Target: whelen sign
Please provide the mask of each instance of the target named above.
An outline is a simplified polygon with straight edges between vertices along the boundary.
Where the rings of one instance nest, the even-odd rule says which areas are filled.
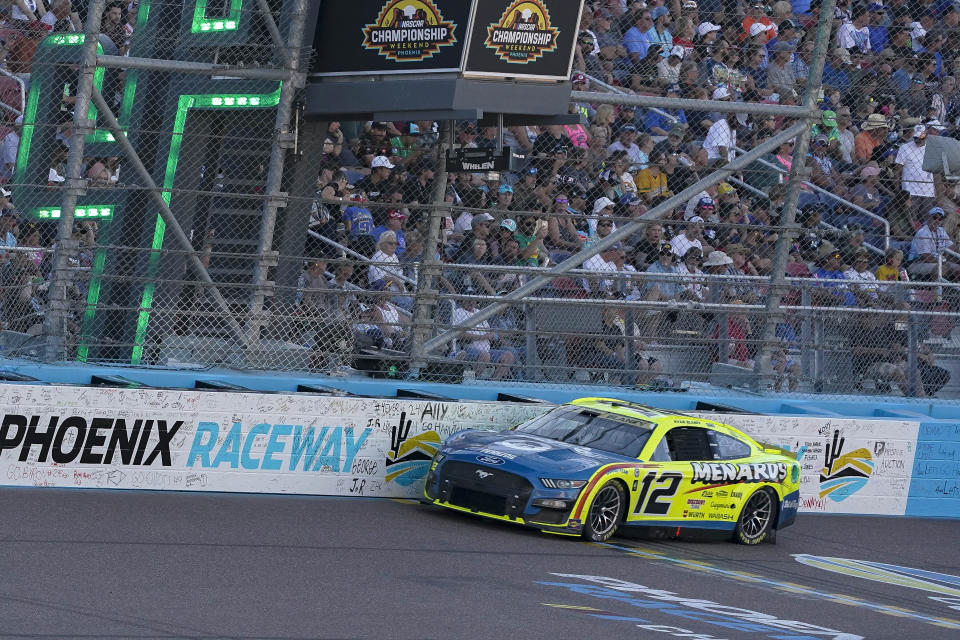
[[[320,6],[314,43],[317,55],[312,75],[331,76],[454,73],[466,76],[499,78],[512,77],[545,80],[568,80],[583,0],[376,0],[326,1]]]

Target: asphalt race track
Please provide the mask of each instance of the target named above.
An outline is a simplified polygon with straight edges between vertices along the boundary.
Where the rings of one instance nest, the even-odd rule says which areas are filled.
[[[744,548],[727,542],[618,538],[608,545],[592,545],[403,501],[178,493],[2,488],[0,492],[0,638],[609,638],[780,639],[819,638],[960,639],[960,521],[808,516],[780,534],[778,544]]]

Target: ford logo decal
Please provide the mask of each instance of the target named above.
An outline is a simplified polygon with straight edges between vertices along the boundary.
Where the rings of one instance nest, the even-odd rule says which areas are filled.
[[[476,457],[476,459],[478,462],[490,465],[501,465],[505,464],[505,460],[499,457],[490,455],[481,455]]]

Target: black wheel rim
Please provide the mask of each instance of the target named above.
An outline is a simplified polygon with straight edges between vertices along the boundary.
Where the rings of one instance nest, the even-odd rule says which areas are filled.
[[[752,496],[744,508],[742,519],[741,530],[745,538],[752,540],[757,538],[763,534],[767,529],[771,521],[773,513],[773,502],[768,492],[764,491],[760,491]]]
[[[590,524],[593,531],[600,536],[608,534],[616,527],[621,507],[621,495],[614,486],[606,486],[600,490],[593,502],[590,513]]]

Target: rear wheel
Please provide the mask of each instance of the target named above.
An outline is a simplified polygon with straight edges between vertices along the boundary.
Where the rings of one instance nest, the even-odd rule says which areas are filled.
[[[624,490],[618,482],[610,481],[601,487],[592,501],[584,526],[584,537],[595,542],[603,542],[613,536],[616,531],[624,512],[626,502]]]
[[[773,527],[776,510],[776,500],[769,489],[760,489],[748,499],[742,510],[734,532],[734,540],[740,544],[751,545],[759,544],[769,540],[773,540]]]

